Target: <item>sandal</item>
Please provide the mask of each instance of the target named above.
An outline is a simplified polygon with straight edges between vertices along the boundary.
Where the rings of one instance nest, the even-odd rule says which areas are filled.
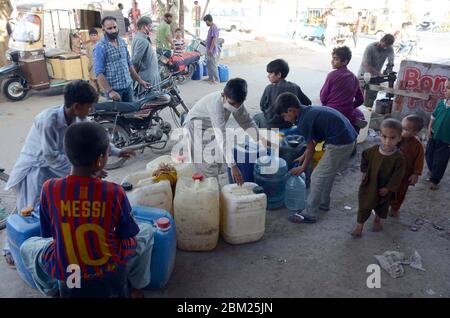
[[[294,213],[288,217],[289,221],[293,223],[303,223],[312,224],[316,222],[316,219],[308,216],[303,215],[299,213]]]

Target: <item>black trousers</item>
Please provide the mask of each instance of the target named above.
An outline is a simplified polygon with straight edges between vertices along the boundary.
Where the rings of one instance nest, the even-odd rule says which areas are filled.
[[[444,176],[450,157],[450,145],[444,142],[438,140],[430,139],[427,144],[425,156],[428,168],[432,172],[431,180],[434,184],[438,184]]]

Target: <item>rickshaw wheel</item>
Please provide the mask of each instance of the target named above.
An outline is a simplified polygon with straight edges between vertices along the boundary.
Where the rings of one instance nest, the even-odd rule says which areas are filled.
[[[4,94],[9,100],[14,101],[19,101],[23,99],[27,95],[28,91],[22,84],[20,78],[11,78],[6,80],[3,84],[3,90]]]

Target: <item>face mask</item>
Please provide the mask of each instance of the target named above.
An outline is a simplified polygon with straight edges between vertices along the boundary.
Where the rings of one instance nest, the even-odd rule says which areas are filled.
[[[115,31],[117,32],[109,33],[105,32],[105,35],[111,40],[116,40],[118,36],[119,32]]]
[[[233,106],[227,102],[224,103],[224,108],[231,112],[232,113],[236,112],[239,108],[237,108]]]

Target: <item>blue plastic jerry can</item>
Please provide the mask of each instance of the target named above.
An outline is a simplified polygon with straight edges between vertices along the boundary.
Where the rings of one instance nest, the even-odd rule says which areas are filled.
[[[201,79],[203,75],[203,64],[197,62],[196,64],[195,62],[195,70],[192,76],[192,80],[201,80]]]
[[[170,213],[164,210],[150,207],[134,206],[133,209],[133,213],[137,221],[152,224],[154,228],[154,243],[151,260],[151,283],[143,289],[160,289],[164,287],[169,280],[173,270],[175,262],[176,250],[176,230],[174,220]]]
[[[229,70],[227,66],[222,64],[219,64],[218,66],[218,70],[219,78],[220,82],[227,82],[229,79]]]
[[[19,276],[32,288],[36,288],[30,271],[25,266],[20,253],[20,248],[26,240],[32,237],[40,236],[40,221],[38,213],[34,213],[29,216],[22,216],[18,214],[11,214],[8,218],[6,224],[7,234],[7,238],[11,254],[13,258]]]

